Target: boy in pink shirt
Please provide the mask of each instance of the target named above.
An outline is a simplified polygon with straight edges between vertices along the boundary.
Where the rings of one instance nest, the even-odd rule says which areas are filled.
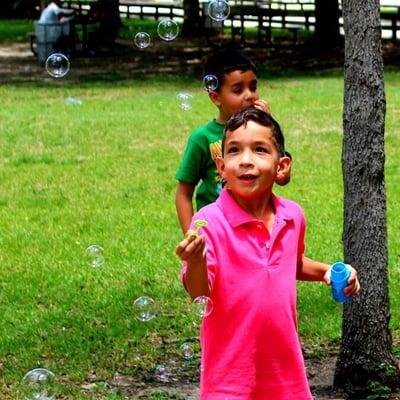
[[[200,397],[204,400],[312,400],[307,380],[301,348],[297,332],[296,293],[296,279],[330,282],[329,265],[304,258],[305,218],[299,205],[292,201],[275,196],[272,192],[274,182],[286,174],[290,165],[290,159],[284,155],[284,139],[278,123],[267,113],[254,109],[246,109],[234,115],[227,123],[222,143],[222,158],[216,159],[218,171],[227,182],[229,189],[224,189],[216,202],[203,208],[194,216],[192,220],[203,219],[209,222],[198,237],[189,231],[185,238],[178,246],[176,252],[183,261],[182,277],[185,288],[192,297],[207,296],[213,301],[213,312],[203,319],[201,330],[202,363]],[[360,288],[356,271],[350,267],[351,273],[345,293],[350,296],[356,295]]]

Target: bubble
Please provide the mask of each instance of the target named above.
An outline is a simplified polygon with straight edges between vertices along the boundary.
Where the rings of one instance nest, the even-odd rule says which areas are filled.
[[[176,97],[179,103],[180,108],[183,110],[190,110],[192,107],[193,95],[187,92],[181,92],[177,94]]]
[[[141,296],[134,301],[133,305],[135,317],[138,320],[142,322],[147,322],[155,318],[156,314],[156,305],[155,301],[151,298],[147,296]]]
[[[211,74],[207,74],[209,75],[204,76],[203,80],[203,84],[204,88],[208,91],[213,91],[217,89],[218,87],[218,80],[216,76]]]
[[[156,366],[155,373],[156,380],[160,382],[169,382],[169,374],[165,365],[161,364]]]
[[[182,356],[185,360],[189,360],[193,358],[193,350],[191,346],[187,343],[183,343],[180,347],[180,349]]]
[[[202,318],[202,317],[206,317],[212,313],[213,309],[213,303],[211,299],[209,297],[205,296],[198,296],[193,300],[193,304],[196,311],[196,314]]]
[[[82,101],[80,99],[71,97],[72,96],[68,96],[65,101],[67,103],[65,104],[72,105],[82,105]]]
[[[160,21],[157,28],[157,32],[160,38],[166,41],[171,41],[175,39],[178,36],[179,30],[178,24],[173,20],[168,18],[165,18]]]
[[[208,9],[208,14],[210,18],[216,21],[222,21],[226,19],[229,15],[230,11],[230,7],[227,1],[223,0],[213,0],[209,2]]]
[[[37,368],[32,370],[25,374],[23,378],[22,383],[25,385],[23,389],[25,395],[24,399],[29,400],[52,400],[56,398],[56,388],[55,375],[50,371],[46,369],[42,368]]]
[[[54,77],[55,78],[61,78],[65,76],[69,71],[70,67],[70,63],[68,59],[64,54],[60,53],[52,53],[47,59],[45,65],[46,70],[50,76]]]
[[[134,40],[134,42],[137,47],[141,49],[147,48],[150,44],[151,43],[151,39],[149,34],[145,32],[139,32],[135,35]]]
[[[104,250],[101,246],[97,245],[90,245],[86,250],[86,252],[88,256],[90,264],[93,268],[99,268],[103,265],[105,260],[104,257]]]

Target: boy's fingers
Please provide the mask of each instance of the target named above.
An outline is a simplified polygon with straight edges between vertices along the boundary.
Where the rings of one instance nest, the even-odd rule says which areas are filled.
[[[187,236],[180,242],[176,248],[176,254],[179,256],[184,253],[187,249],[188,246],[194,239],[195,241],[195,237],[191,236]]]
[[[176,254],[182,258],[182,257],[186,258],[194,254],[198,251],[203,251],[204,243],[205,245],[205,240],[203,236],[198,236],[200,237],[188,237],[183,240],[177,247],[176,250]]]
[[[350,269],[350,278],[349,278],[347,287],[344,289],[344,293],[349,296],[354,296],[359,292],[361,287],[357,277],[357,272],[351,265],[347,264],[346,264]]]
[[[254,104],[254,107],[262,111],[266,112],[270,114],[271,113],[269,105],[265,100],[256,100]]]

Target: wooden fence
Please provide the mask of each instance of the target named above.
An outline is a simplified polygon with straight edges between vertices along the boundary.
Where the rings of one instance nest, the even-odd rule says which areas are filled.
[[[231,27],[232,36],[235,40],[238,35],[241,41],[245,41],[248,28],[252,26],[257,28],[259,41],[267,41],[271,39],[271,31],[275,28],[291,31],[295,42],[299,30],[313,31],[315,27],[315,11],[314,0],[229,0],[230,14],[225,23],[216,23],[206,18],[207,1],[201,0],[201,13],[207,27],[216,29],[226,27]],[[170,18],[175,19],[179,22],[183,21],[184,13],[182,3],[177,1],[123,0],[119,2],[120,18],[133,19],[153,19]],[[396,6],[381,6],[381,13],[382,28],[384,32],[384,37],[390,38],[394,41],[400,39],[400,4]],[[80,15],[88,15],[91,6],[95,0],[67,0],[64,4],[70,8],[75,8]]]

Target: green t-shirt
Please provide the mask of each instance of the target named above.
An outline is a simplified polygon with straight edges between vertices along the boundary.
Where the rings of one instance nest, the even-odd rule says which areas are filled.
[[[217,156],[221,155],[221,143],[224,129],[224,125],[217,123],[215,119],[204,126],[197,129],[190,135],[180,166],[176,175],[176,179],[183,182],[189,183],[196,187],[196,191],[195,195],[197,210],[215,201],[219,195],[222,188],[221,179],[219,175],[214,161]]]

